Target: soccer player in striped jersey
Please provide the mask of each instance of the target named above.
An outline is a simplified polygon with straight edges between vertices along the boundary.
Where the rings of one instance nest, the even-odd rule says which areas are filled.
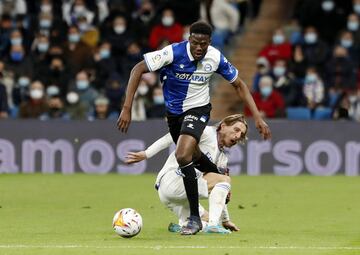
[[[160,50],[144,54],[144,60],[135,65],[131,72],[124,104],[117,123],[118,128],[123,132],[127,132],[131,119],[131,109],[134,97],[142,74],[151,71],[159,71],[164,93],[165,104],[167,111],[167,121],[171,136],[176,145],[175,157],[183,174],[183,180],[190,208],[189,223],[180,231],[184,235],[195,235],[202,227],[198,205],[198,187],[194,165],[201,171],[218,172],[217,168],[200,149],[198,145],[201,135],[209,120],[211,108],[209,89],[209,80],[215,72],[220,74],[234,87],[237,94],[246,104],[252,113],[257,128],[264,139],[271,138],[271,133],[269,127],[262,118],[256,106],[247,86],[238,76],[238,70],[226,59],[222,53],[210,45],[212,29],[209,24],[201,21],[193,23],[190,27],[190,33],[189,40],[167,46]]]

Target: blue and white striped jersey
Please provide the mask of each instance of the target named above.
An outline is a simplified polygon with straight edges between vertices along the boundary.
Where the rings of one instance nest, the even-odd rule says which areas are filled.
[[[218,73],[231,83],[238,77],[238,71],[223,55],[219,50],[211,46],[208,47],[207,52],[203,59],[199,61],[195,61],[190,51],[190,44],[187,40],[167,46],[160,50],[144,54],[144,59],[149,70],[152,71],[160,70],[160,79],[163,84],[163,88],[166,108],[170,113],[178,115],[190,109],[197,107],[206,105],[210,102],[209,85],[209,81],[214,72]]]

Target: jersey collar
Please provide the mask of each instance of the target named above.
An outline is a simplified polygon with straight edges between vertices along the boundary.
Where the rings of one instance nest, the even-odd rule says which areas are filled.
[[[190,51],[190,45],[189,41],[187,41],[186,48],[187,54],[190,60],[190,61],[194,61],[195,60]]]

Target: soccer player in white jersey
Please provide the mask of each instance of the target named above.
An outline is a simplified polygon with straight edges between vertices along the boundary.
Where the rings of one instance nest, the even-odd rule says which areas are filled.
[[[151,71],[160,71],[160,79],[163,85],[165,104],[167,111],[167,119],[169,130],[176,147],[175,157],[183,174],[183,180],[190,208],[190,215],[187,226],[183,227],[181,234],[186,235],[194,235],[202,228],[198,205],[199,201],[195,167],[201,171],[219,172],[216,165],[211,162],[199,148],[198,143],[201,135],[210,117],[211,108],[209,90],[209,80],[215,72],[221,74],[234,88],[239,97],[246,103],[253,115],[257,129],[264,139],[271,138],[271,133],[269,127],[262,118],[256,106],[247,86],[238,76],[238,70],[216,49],[210,45],[212,29],[209,24],[200,21],[193,23],[190,27],[190,33],[189,40],[167,46],[160,50],[144,54],[144,60],[135,65],[131,72],[123,107],[117,122],[118,129],[123,132],[127,132],[131,119],[131,110],[134,97],[142,74]]]
[[[199,205],[201,218],[208,217],[208,225],[202,231],[209,233],[217,233],[226,234],[231,232],[225,228],[235,231],[238,230],[237,226],[231,222],[225,201],[231,187],[229,176],[210,172],[204,174],[196,169],[199,197],[209,199],[209,213],[207,213],[201,205]],[[201,151],[205,153],[208,158],[221,169],[226,169],[228,159],[224,152],[224,147],[230,147],[239,142],[244,143],[247,138],[248,126],[243,114],[234,114],[225,118],[216,126],[207,126],[200,138],[199,145]],[[179,219],[179,226],[185,226],[189,212],[189,207],[184,186],[182,179],[182,173],[176,160],[175,156],[175,152],[172,152],[157,177],[155,186],[157,190],[161,202],[174,212]],[[135,163],[152,157],[162,150],[170,146],[173,142],[169,133],[159,139],[144,151],[136,152],[129,152],[127,158],[127,163]]]

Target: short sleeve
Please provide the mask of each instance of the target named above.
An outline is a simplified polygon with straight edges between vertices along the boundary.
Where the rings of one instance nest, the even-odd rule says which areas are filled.
[[[169,45],[160,50],[155,51],[144,54],[144,59],[149,71],[154,71],[158,70],[164,66],[168,65],[168,64],[172,63],[173,59],[173,54],[172,45]]]
[[[225,79],[231,83],[235,81],[238,76],[238,71],[226,58],[222,53],[220,56],[220,62],[218,68],[216,72],[223,76]]]

